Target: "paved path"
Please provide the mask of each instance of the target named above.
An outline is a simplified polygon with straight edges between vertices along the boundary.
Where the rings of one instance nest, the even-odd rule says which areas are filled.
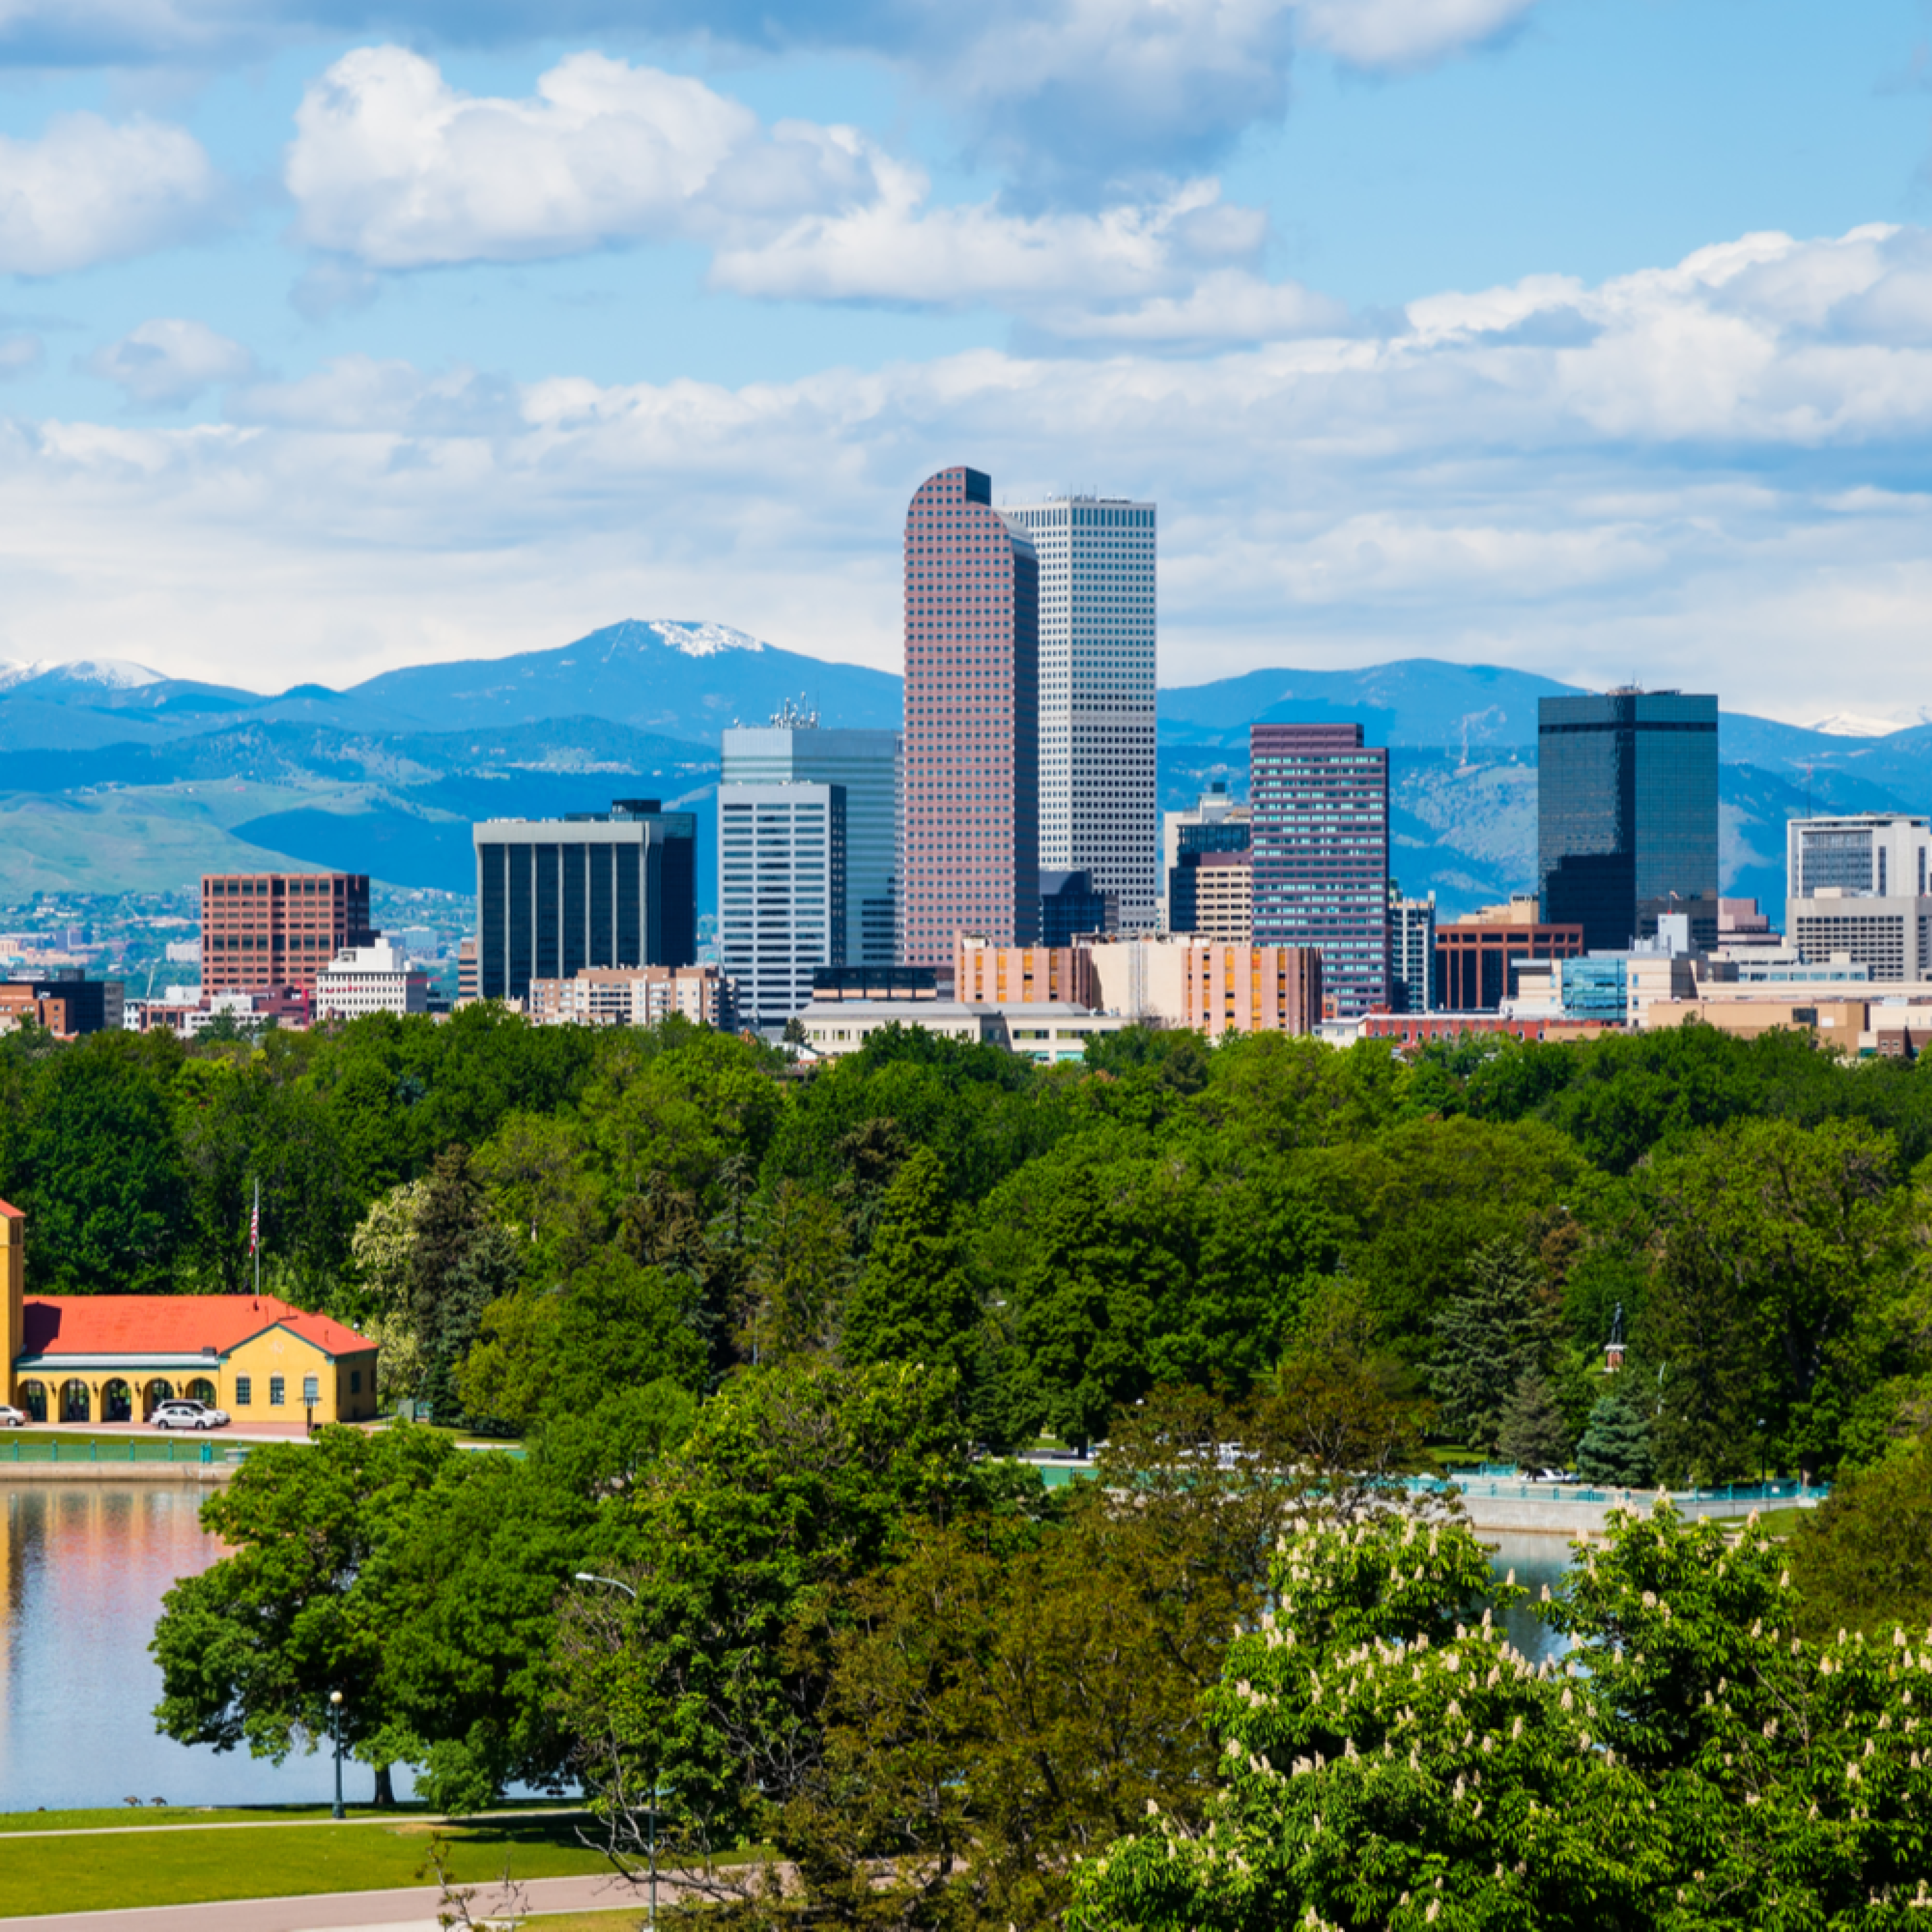
[[[272,1818],[203,1821],[189,1816],[162,1822],[116,1826],[72,1827],[0,1832],[0,1848],[16,1840],[51,1838],[110,1836],[170,1832],[296,1828],[334,1825],[452,1825],[464,1826],[490,1822],[514,1822],[530,1818],[590,1815],[580,1804],[468,1814],[460,1817],[402,1811],[368,1811],[338,1820],[328,1815],[296,1820]]]
[[[0,1918],[0,1932],[436,1932],[441,1895],[433,1888],[411,1888],[363,1892],[248,1900]],[[543,1912],[634,1910],[640,1924],[645,1914],[646,1888],[608,1874],[532,1880],[518,1888],[526,1911]],[[494,1886],[478,1888],[472,1910],[479,1920],[504,1910],[507,1903]],[[679,1889],[672,1880],[660,1880],[660,1903],[668,1903]]]

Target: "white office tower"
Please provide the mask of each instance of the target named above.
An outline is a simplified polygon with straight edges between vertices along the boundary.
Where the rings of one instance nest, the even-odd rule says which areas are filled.
[[[786,784],[725,784],[719,790],[719,969],[736,984],[737,1011],[743,1023],[758,1028],[779,1028],[812,1003],[814,972],[822,967],[844,964],[848,904],[846,860],[848,803],[842,786],[796,782]]]
[[[802,783],[842,787],[845,813],[845,914],[842,952],[828,964],[884,965],[896,961],[901,734],[895,730],[833,729],[818,726],[814,714],[796,710],[789,703],[764,727],[732,726],[723,734],[721,786]],[[720,893],[721,932],[726,904]]]
[[[1077,496],[1001,508],[1008,524],[1034,542],[1039,560],[1039,863],[1042,871],[1084,870],[1112,905],[1120,930],[1152,930],[1160,902],[1156,778],[1156,512],[1153,503]]]
[[[1391,1004],[1394,1010],[1414,1015],[1435,1011],[1436,894],[1432,890],[1424,899],[1403,897],[1396,880],[1389,880],[1389,946]]]
[[[1840,956],[1869,968],[1872,980],[1899,981],[1932,977],[1932,898],[1928,898],[1928,853],[1932,851],[1932,826],[1924,818],[1876,814],[1788,820],[1786,940],[1808,962],[1823,964]]]

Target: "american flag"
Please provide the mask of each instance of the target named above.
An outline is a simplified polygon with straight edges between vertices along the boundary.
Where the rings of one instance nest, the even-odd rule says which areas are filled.
[[[251,1208],[249,1252],[251,1256],[256,1253],[259,1248],[260,1218],[259,1197]]]

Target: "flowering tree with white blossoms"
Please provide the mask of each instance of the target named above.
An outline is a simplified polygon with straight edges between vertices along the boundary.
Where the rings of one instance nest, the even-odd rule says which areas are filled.
[[[1083,1932],[1276,1932],[1276,1928],[1439,1928],[1439,1932],[1682,1932],[1722,1927],[1769,1932],[1932,1926],[1931,1631],[1850,1633],[1817,1646],[1794,1634],[1796,1600],[1779,1549],[1754,1521],[1739,1534],[1684,1522],[1664,1505],[1649,1516],[1613,1515],[1604,1546],[1581,1546],[1565,1586],[1538,1611],[1570,1645],[1563,1660],[1534,1664],[1511,1646],[1490,1606],[1522,1595],[1495,1586],[1482,1544],[1465,1526],[1394,1516],[1352,1523],[1310,1517],[1278,1547],[1274,1611],[1233,1645],[1209,1708],[1226,1743],[1221,1798],[1191,1833],[1162,1815],[1084,1868],[1072,1923]]]

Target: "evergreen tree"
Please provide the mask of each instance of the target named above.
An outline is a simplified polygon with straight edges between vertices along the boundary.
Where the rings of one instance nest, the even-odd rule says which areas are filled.
[[[437,1421],[454,1420],[461,1412],[454,1384],[454,1372],[479,1333],[486,1309],[514,1290],[520,1272],[515,1233],[490,1217],[482,1188],[471,1172],[467,1149],[458,1144],[439,1156],[417,1201],[413,1218],[414,1240],[408,1258],[408,1311],[424,1359],[424,1394]]]
[[[1627,1390],[1621,1389],[1602,1396],[1592,1408],[1583,1436],[1576,1448],[1577,1473],[1587,1482],[1603,1486],[1626,1487],[1647,1486],[1654,1479],[1649,1426],[1637,1402]]]
[[[1430,1380],[1439,1406],[1440,1426],[1456,1438],[1486,1452],[1498,1444],[1506,1410],[1522,1379],[1539,1370],[1549,1329],[1540,1277],[1530,1256],[1515,1242],[1499,1239],[1480,1247],[1469,1260],[1465,1284],[1451,1296],[1434,1322],[1438,1346]]]
[[[964,1371],[976,1349],[977,1304],[964,1267],[964,1250],[941,1162],[930,1148],[913,1150],[886,1189],[868,1263],[850,1298],[844,1318],[842,1353],[853,1366],[896,1361]]]
[[[1549,1380],[1540,1374],[1532,1373],[1521,1378],[1504,1413],[1498,1443],[1503,1457],[1526,1470],[1563,1467],[1568,1462],[1575,1438]]]

